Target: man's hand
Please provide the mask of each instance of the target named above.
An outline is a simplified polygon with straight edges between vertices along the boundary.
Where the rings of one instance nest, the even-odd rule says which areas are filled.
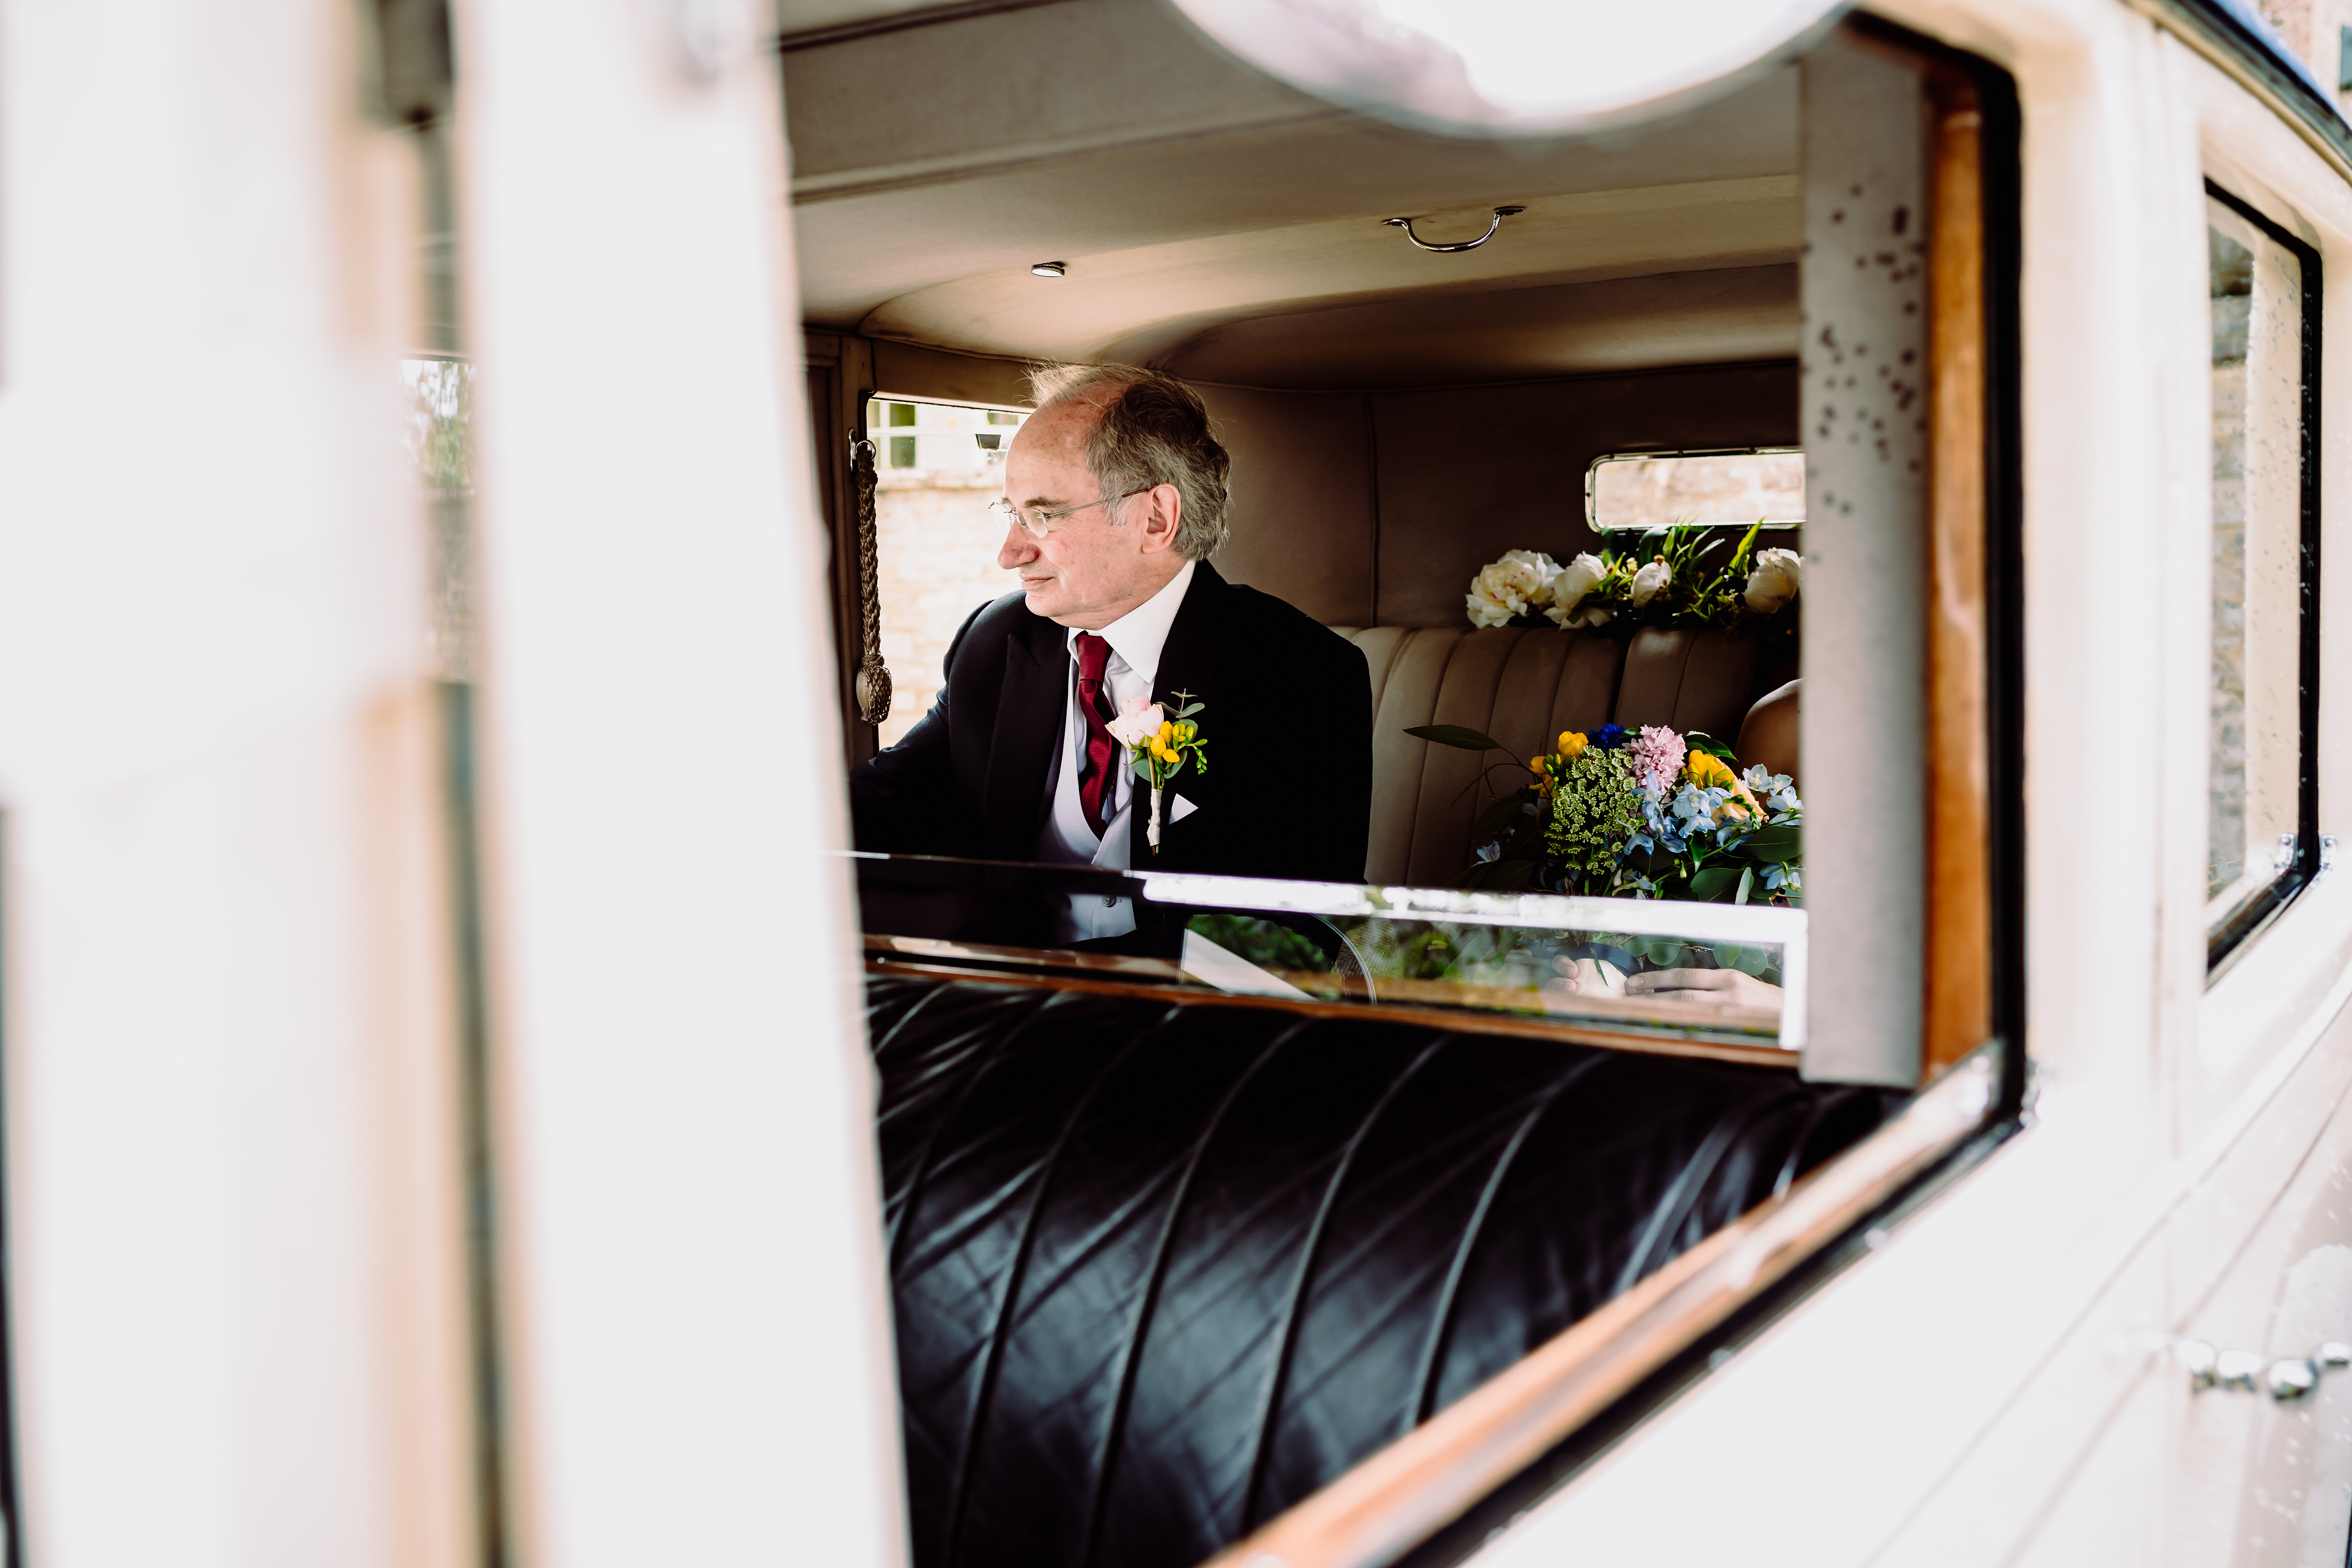
[[[1647,995],[1688,1002],[1700,1002],[1777,1010],[1781,1003],[1782,990],[1736,969],[1673,968],[1633,974],[1625,981],[1624,989],[1628,996]]]
[[[1545,983],[1544,989],[1550,992],[1598,995],[1622,996],[1626,984],[1625,977],[1614,965],[1601,960],[1561,957],[1554,961],[1555,978]]]

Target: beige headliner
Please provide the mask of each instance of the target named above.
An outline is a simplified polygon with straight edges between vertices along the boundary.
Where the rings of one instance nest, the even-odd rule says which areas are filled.
[[[1795,353],[1798,317],[1789,268],[1798,248],[1794,72],[1785,70],[1673,122],[1585,142],[1514,144],[1427,136],[1328,108],[1224,56],[1158,0],[1062,0],[794,47],[784,54],[805,317],[814,324],[975,353],[1024,357],[1143,359],[1221,381],[1283,386],[1433,384],[1787,356]],[[1445,256],[1419,251],[1380,219],[1410,214],[1446,238],[1475,235],[1501,203],[1528,206],[1481,249]],[[1030,262],[1067,261],[1066,279],[1032,278]]]

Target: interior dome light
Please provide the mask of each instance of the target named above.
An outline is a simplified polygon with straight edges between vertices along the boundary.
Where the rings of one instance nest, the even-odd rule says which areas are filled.
[[[1413,125],[1456,134],[1525,135],[1561,133],[1633,122],[1680,110],[1785,60],[1818,37],[1848,6],[1848,0],[1681,0],[1670,12],[1619,0],[1174,0],[1179,8],[1214,39],[1255,67],[1319,97]]]
[[[1029,269],[1032,275],[1042,278],[1057,279],[1065,276],[1067,269],[1066,262],[1057,261],[1044,261],[1033,264]]]

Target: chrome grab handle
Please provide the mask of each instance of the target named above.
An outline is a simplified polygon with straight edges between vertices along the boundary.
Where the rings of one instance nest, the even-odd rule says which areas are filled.
[[[1515,216],[1527,210],[1523,205],[1504,205],[1492,209],[1493,216],[1488,229],[1476,238],[1454,243],[1436,243],[1421,238],[1413,228],[1414,219],[1411,217],[1392,217],[1381,220],[1382,226],[1401,227],[1410,242],[1422,250],[1441,253],[1456,253],[1477,248],[1494,236],[1505,217]]]
[[[2176,1352],[2182,1368],[2189,1373],[2193,1393],[2214,1387],[2251,1392],[2265,1388],[2274,1400],[2285,1404],[2315,1392],[2325,1372],[2352,1368],[2352,1346],[2339,1342],[2324,1342],[2310,1358],[2281,1358],[2264,1368],[2262,1356],[2244,1351],[2218,1352],[2209,1342],[2183,1341],[2176,1346]]]

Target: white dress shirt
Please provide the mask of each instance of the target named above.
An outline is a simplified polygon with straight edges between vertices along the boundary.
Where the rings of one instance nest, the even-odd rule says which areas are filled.
[[[1062,743],[1056,747],[1046,786],[1051,806],[1034,851],[1036,861],[1128,869],[1131,837],[1128,819],[1135,805],[1135,780],[1123,746],[1114,756],[1105,801],[1108,819],[1104,836],[1095,835],[1080,802],[1078,776],[1084,766],[1088,731],[1076,695],[1076,628],[1066,628],[1066,647],[1071,654],[1070,673],[1066,682]],[[1111,646],[1104,679],[1114,714],[1150,701],[1166,637],[1192,582],[1195,564],[1187,560],[1175,576],[1151,597],[1097,633]],[[1131,902],[1125,899],[1075,895],[1057,902],[1055,939],[1064,942],[1123,935],[1136,929]]]

